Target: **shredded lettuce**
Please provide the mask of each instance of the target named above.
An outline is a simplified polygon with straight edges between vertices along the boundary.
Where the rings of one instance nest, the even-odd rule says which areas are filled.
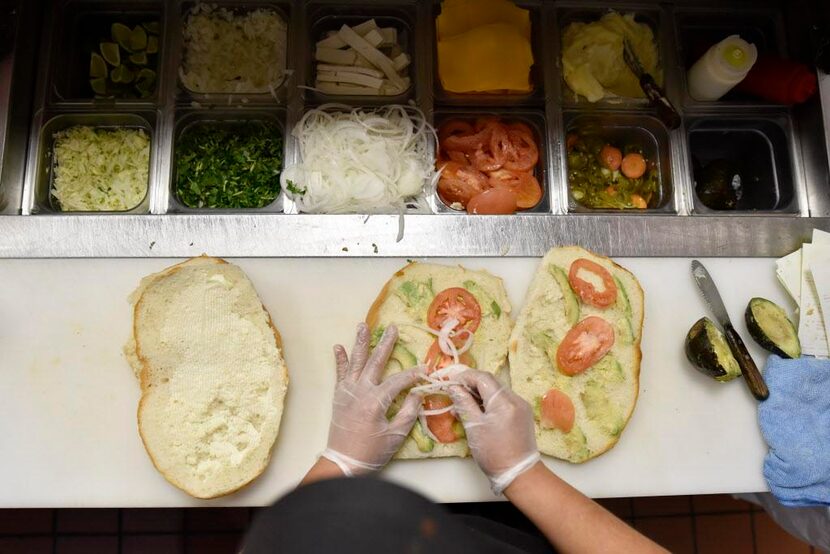
[[[56,198],[62,211],[123,211],[132,209],[142,202],[148,190],[150,147],[150,138],[144,130],[123,128],[116,129],[75,126],[56,133],[54,137],[54,176],[51,194]]]

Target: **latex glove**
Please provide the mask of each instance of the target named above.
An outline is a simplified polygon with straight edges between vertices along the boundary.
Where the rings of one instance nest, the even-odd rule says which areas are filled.
[[[398,450],[414,425],[422,399],[420,395],[409,393],[395,417],[389,420],[386,415],[392,403],[401,392],[415,384],[424,374],[417,368],[394,374],[381,383],[382,375],[398,336],[397,328],[392,325],[388,326],[374,351],[369,355],[370,334],[367,324],[360,323],[350,360],[343,345],[336,345],[334,349],[337,377],[327,448],[321,455],[333,462],[348,476],[376,471],[384,467]]]
[[[536,442],[532,409],[526,401],[500,383],[492,374],[471,369],[461,373],[455,378],[477,394],[481,403],[464,386],[456,385],[449,387],[449,393],[454,405],[454,409],[465,429],[468,445],[475,461],[489,479],[494,493],[498,495],[517,477],[541,460]]]

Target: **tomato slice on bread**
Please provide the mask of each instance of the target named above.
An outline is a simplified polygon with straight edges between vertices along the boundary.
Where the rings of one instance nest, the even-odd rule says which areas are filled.
[[[552,388],[542,396],[540,404],[540,423],[543,428],[555,429],[559,429],[565,433],[570,432],[573,427],[575,418],[575,408],[570,398],[563,392]]]
[[[444,290],[437,294],[429,307],[427,315],[427,322],[430,328],[440,330],[447,320],[453,319],[457,321],[456,330],[463,328],[474,334],[481,321],[481,308],[475,297],[464,288],[453,287]],[[467,340],[466,334],[460,332],[454,342],[462,344]]]
[[[450,443],[455,442],[459,438],[453,429],[456,419],[450,411],[435,415],[427,415],[426,418],[428,428],[438,441],[442,443]],[[439,394],[425,395],[424,402],[424,406],[425,410],[433,410],[445,408],[452,405],[452,401],[447,395]]]
[[[581,258],[573,262],[570,268],[568,278],[571,286],[583,302],[599,308],[606,308],[616,303],[617,293],[617,286],[610,272],[603,266],[589,259]],[[598,288],[594,283],[583,278],[580,272],[587,272],[597,277],[602,283],[602,287]]]
[[[589,316],[578,323],[567,333],[557,349],[556,358],[557,366],[562,373],[569,376],[577,375],[597,363],[614,345],[615,337],[613,327],[605,320],[596,316]]]

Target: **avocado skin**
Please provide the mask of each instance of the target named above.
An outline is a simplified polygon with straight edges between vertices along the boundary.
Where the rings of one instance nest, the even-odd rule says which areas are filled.
[[[801,347],[795,327],[780,307],[774,303],[764,298],[756,297],[751,299],[747,306],[745,313],[745,321],[749,332],[752,337],[761,347],[774,354],[786,359],[798,358],[801,354]],[[790,339],[794,342],[790,345],[793,349],[789,353],[784,350],[770,338],[763,329],[754,312],[753,307],[761,303],[768,303],[775,307],[780,314],[780,318],[784,320],[779,322],[788,326],[792,333]]]
[[[739,366],[731,352],[721,331],[708,318],[703,317],[694,324],[687,334],[685,345],[685,354],[694,367],[706,375],[719,381],[725,382],[733,379],[741,375]],[[713,342],[712,337],[720,343],[720,352],[717,345]]]

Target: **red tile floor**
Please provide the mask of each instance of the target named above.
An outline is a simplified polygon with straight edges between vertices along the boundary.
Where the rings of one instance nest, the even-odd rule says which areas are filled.
[[[206,509],[62,509],[0,510],[0,554],[230,554],[237,551],[237,545],[257,509],[242,508]],[[674,553],[820,554],[818,551],[790,536],[757,507],[725,495],[605,499],[601,501],[604,506]],[[531,525],[507,503],[447,505],[453,512],[481,515],[521,528]]]

